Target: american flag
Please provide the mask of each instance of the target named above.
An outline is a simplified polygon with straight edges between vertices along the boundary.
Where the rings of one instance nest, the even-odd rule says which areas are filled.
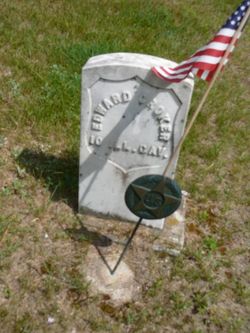
[[[229,18],[212,40],[208,44],[201,48],[189,58],[173,68],[166,68],[161,66],[157,67],[153,67],[152,70],[157,76],[167,81],[172,82],[179,82],[186,78],[189,74],[191,72],[199,77],[204,80],[209,81],[211,80],[220,62],[231,42],[235,33],[244,17],[250,5],[250,0],[244,0],[241,4],[236,10]],[[232,45],[229,54],[233,51],[235,45]],[[224,65],[228,59],[225,59]],[[239,39],[240,33],[238,37]]]

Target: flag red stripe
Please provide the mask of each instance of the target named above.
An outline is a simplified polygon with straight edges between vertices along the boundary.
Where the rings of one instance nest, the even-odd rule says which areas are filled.
[[[193,67],[197,67],[200,68],[204,63],[205,67],[206,65],[208,70],[211,66],[212,69],[214,65],[215,65],[217,64],[212,64],[205,62],[196,61],[194,60],[193,64],[192,62],[178,66],[174,68],[171,68],[171,70],[177,70],[182,69],[188,67],[190,67],[191,64]],[[193,59],[191,58],[187,60]],[[173,73],[170,74],[173,75]]]
[[[214,72],[215,71],[210,71],[206,79],[208,81],[210,81],[212,79]]]
[[[232,38],[233,37],[230,37],[222,35],[218,35],[214,37],[211,42],[219,42],[223,43],[228,44],[231,42]]]
[[[178,75],[187,74],[190,72],[190,69],[187,70],[180,73],[172,73],[168,72],[168,70],[163,67],[161,67],[161,70],[165,72],[167,75],[172,75],[170,76],[174,75]]]
[[[210,71],[215,69],[218,64],[212,64],[201,62],[197,62],[193,64],[193,65],[194,68],[198,68],[204,70],[208,70]]]
[[[171,82],[176,83],[180,82],[180,79],[176,79],[172,78],[174,79],[170,78],[167,78],[160,74],[155,67],[151,69],[153,70],[152,71],[160,78],[168,82]]]
[[[217,57],[222,57],[224,55],[225,51],[226,50],[222,51],[214,49],[205,49],[207,50],[199,51],[196,53],[195,52],[195,56],[207,55]]]
[[[197,68],[203,70],[207,70],[212,71],[216,68],[218,64],[210,64],[202,62],[196,62],[192,64],[192,68]],[[165,72],[167,76],[168,75],[174,77],[178,75],[187,74],[192,70],[190,69],[189,69],[180,73],[172,73],[168,72],[166,68],[162,67],[161,66],[161,70]],[[157,69],[156,70],[157,72]]]

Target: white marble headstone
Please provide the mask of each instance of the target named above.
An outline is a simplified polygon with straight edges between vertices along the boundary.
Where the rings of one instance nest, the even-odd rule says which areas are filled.
[[[169,84],[158,78],[150,71],[154,65],[173,66],[177,64],[161,58],[141,54],[123,53],[114,53],[97,56],[90,58],[83,68],[82,75],[81,133],[80,159],[79,200],[79,210],[83,212],[91,211],[97,214],[110,216],[130,221],[137,221],[138,217],[131,213],[126,206],[124,197],[127,186],[138,177],[148,174],[162,174],[170,156],[183,133],[191,98],[194,82],[192,76],[177,84]],[[144,224],[159,228],[163,227],[164,219],[160,220],[144,220]],[[177,159],[169,172],[169,176],[174,174],[176,166]]]

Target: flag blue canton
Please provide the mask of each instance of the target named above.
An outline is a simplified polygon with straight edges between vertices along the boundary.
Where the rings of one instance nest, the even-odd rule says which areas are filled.
[[[227,28],[236,30],[239,26],[241,22],[241,21],[250,5],[250,1],[248,0],[246,0],[241,3],[241,4],[236,10],[229,18],[222,28]]]

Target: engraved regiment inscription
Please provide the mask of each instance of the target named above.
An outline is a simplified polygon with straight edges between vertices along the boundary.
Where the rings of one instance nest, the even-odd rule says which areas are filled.
[[[152,74],[150,69],[155,65],[172,66],[176,64],[163,59],[141,54],[119,53],[115,54],[102,55],[91,58],[83,68],[82,102],[81,111],[81,138],[80,161],[79,198],[79,210],[87,210],[104,215],[112,216],[131,221],[137,221],[137,217],[127,208],[124,199],[126,188],[134,179],[147,174],[161,174],[177,143],[183,133],[193,87],[193,79],[189,78],[178,84],[167,85]],[[163,227],[163,220],[147,221],[146,219],[143,223],[159,228]],[[175,172],[177,158],[169,172],[169,176]]]

